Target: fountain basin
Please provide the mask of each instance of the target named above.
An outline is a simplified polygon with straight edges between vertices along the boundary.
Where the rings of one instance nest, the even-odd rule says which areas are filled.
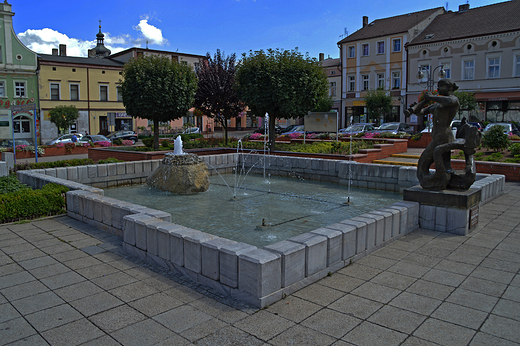
[[[320,228],[261,249],[247,244],[213,236],[195,229],[174,224],[169,213],[103,196],[104,191],[98,188],[144,182],[151,173],[160,164],[159,160],[26,171],[18,171],[17,176],[21,182],[37,189],[48,183],[57,183],[67,186],[72,190],[67,193],[67,208],[69,216],[124,238],[125,251],[146,261],[154,262],[225,294],[260,307],[268,305],[312,283],[370,253],[411,231],[419,226],[420,213],[418,203],[410,202],[399,202],[387,207],[333,224],[323,224]],[[269,158],[269,172],[281,175],[299,174],[306,179],[337,182],[346,185],[350,175],[353,186],[370,187],[391,191],[399,191],[417,184],[415,169],[410,167],[396,167],[373,164],[360,164],[327,160],[291,158]],[[231,172],[240,160],[248,168],[262,156],[256,158],[234,154],[204,157],[205,162],[223,172]],[[504,176],[478,175],[476,184],[482,193],[481,203],[487,202],[503,191]]]

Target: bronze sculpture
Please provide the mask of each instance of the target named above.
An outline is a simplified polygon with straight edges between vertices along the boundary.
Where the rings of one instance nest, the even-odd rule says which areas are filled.
[[[457,84],[450,79],[441,79],[438,83],[438,96],[428,92],[424,95],[424,100],[405,111],[405,115],[415,114],[420,115],[433,114],[432,141],[423,152],[418,162],[417,175],[420,185],[426,190],[443,190],[447,187],[466,190],[474,183],[476,174],[473,158],[476,149],[480,144],[480,134],[477,128],[469,125],[464,118],[458,129],[455,140],[450,125],[460,106],[459,99],[453,94],[458,88]],[[454,148],[464,150],[466,164],[463,173],[455,172],[451,167],[451,152]],[[430,166],[435,162],[435,173],[430,173]],[[433,101],[433,105],[425,106],[429,101]]]

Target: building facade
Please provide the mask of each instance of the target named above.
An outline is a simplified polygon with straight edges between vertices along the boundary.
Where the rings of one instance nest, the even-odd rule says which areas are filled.
[[[79,111],[79,117],[76,123],[71,126],[68,132],[74,132],[106,135],[113,131],[126,130],[132,130],[136,131],[140,128],[149,128],[150,124],[147,119],[134,118],[126,112],[119,89],[121,81],[121,73],[125,62],[142,56],[157,55],[167,56],[176,61],[186,63],[196,68],[204,56],[136,48],[132,48],[113,54],[104,45],[104,37],[100,28],[97,36],[97,46],[89,50],[87,58],[66,56],[66,45],[60,45],[58,49],[54,49],[52,55],[41,54],[39,58],[40,68],[39,88],[40,92],[40,105],[43,116],[41,129],[42,135],[42,144],[58,136],[58,129],[50,120],[49,111],[53,108],[60,105],[74,105]],[[197,126],[202,126],[203,119],[187,115],[184,119],[180,119],[163,124],[165,129],[182,128],[183,124],[189,122]]]
[[[520,1],[507,1],[501,3],[470,9],[469,4],[461,5],[456,12],[449,11],[436,17],[424,30],[407,45],[409,71],[407,103],[416,102],[422,90],[426,89],[429,73],[424,73],[424,78],[418,80],[417,73],[419,69],[430,73],[430,80],[435,82],[439,79],[438,72],[444,70],[446,78],[452,78],[459,86],[459,91],[474,92],[478,104],[477,109],[471,112],[466,111],[460,116],[466,116],[471,121],[505,122],[520,121]],[[419,125],[427,119],[410,119],[412,123],[416,120]]]
[[[341,72],[341,103],[342,115],[340,123],[342,127],[349,125],[351,117],[353,122],[371,122],[379,125],[384,122],[397,121],[404,122],[404,116],[406,89],[407,71],[408,71],[406,51],[404,45],[415,37],[439,15],[445,12],[443,8],[436,8],[417,12],[368,22],[368,17],[364,16],[362,28],[337,43],[340,48]],[[367,92],[379,88],[388,91],[392,98],[392,112],[376,119],[369,119],[366,111],[364,98]]]
[[[341,71],[342,73],[341,65],[341,61],[339,57],[334,59],[330,58],[325,59],[321,53],[320,55],[320,60],[329,83],[329,95],[332,99],[333,103],[332,110],[338,113],[341,120],[342,109],[341,104]]]
[[[17,37],[13,29],[13,17],[12,6],[4,1],[0,6],[0,140],[15,138],[16,139],[24,139],[31,143],[40,135],[38,130],[39,124],[37,106],[39,101],[38,92],[38,66],[37,55],[22,44]],[[20,110],[11,109],[13,105],[28,105],[37,105]]]

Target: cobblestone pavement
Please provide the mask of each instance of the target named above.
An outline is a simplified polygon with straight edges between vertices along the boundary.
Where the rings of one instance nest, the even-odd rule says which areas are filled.
[[[417,230],[384,248],[264,309],[260,310],[226,298],[202,286],[153,266],[146,265],[121,253],[121,239],[66,217],[50,218],[37,221],[0,226],[0,345],[305,345],[520,345],[520,183],[507,183],[505,194],[481,208],[478,229],[464,237],[423,230]]]

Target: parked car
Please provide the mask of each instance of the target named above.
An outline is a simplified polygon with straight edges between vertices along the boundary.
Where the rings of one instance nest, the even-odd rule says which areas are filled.
[[[385,123],[380,126],[374,130],[369,131],[369,132],[378,133],[389,132],[395,134],[402,133],[413,134],[413,128],[411,128],[408,124],[404,123],[392,122],[388,122],[390,123]]]
[[[13,148],[13,140],[11,139],[5,139],[0,142],[0,147],[8,148],[9,147]],[[15,146],[24,145],[33,145],[24,139],[15,139]]]
[[[461,122],[461,120],[453,120],[450,125],[451,126],[453,135],[455,138],[457,130],[458,126],[460,126]],[[423,133],[432,132],[433,126],[433,125],[431,122],[426,128],[421,131],[421,133]]]
[[[186,128],[182,133],[184,134],[199,133],[200,133],[200,128],[198,127],[190,127]]]
[[[281,133],[284,134],[291,131],[295,128],[300,126],[304,126],[303,125],[299,125],[293,124],[294,125],[290,125],[284,128],[283,128]]]
[[[469,122],[470,125],[477,127],[480,132],[482,132],[484,129],[484,127],[482,123],[478,122]]]
[[[288,131],[284,131],[280,134],[284,135],[297,134],[303,134],[304,132],[304,125],[291,125],[291,129]]]
[[[91,142],[95,143],[104,142],[111,142],[108,138],[102,135],[84,135],[86,136],[82,136],[82,138],[78,141],[81,142]]]
[[[72,142],[72,138],[74,134],[64,134],[53,140],[47,143],[47,145],[51,145],[59,143],[70,143]],[[78,133],[75,134],[78,140],[83,136],[82,134]]]
[[[361,133],[366,133],[366,132],[374,130],[375,128],[372,124],[368,123],[358,123],[350,125],[346,128],[341,129],[337,132],[344,134],[351,135],[355,135]]]
[[[118,131],[110,134],[106,136],[112,142],[117,139],[126,140],[131,140],[133,145],[134,144],[138,141],[138,137],[136,133],[133,131]]]
[[[265,127],[266,126],[263,126],[258,128],[252,133],[257,133],[264,134],[266,132]],[[280,134],[282,133],[282,129],[279,125],[275,125],[275,132],[276,134]]]
[[[509,134],[511,134],[520,136],[520,130],[515,124],[509,123],[491,123],[486,126],[486,127],[483,132],[483,134],[487,134],[485,133],[490,130],[493,126],[501,126],[503,129],[504,133]]]

